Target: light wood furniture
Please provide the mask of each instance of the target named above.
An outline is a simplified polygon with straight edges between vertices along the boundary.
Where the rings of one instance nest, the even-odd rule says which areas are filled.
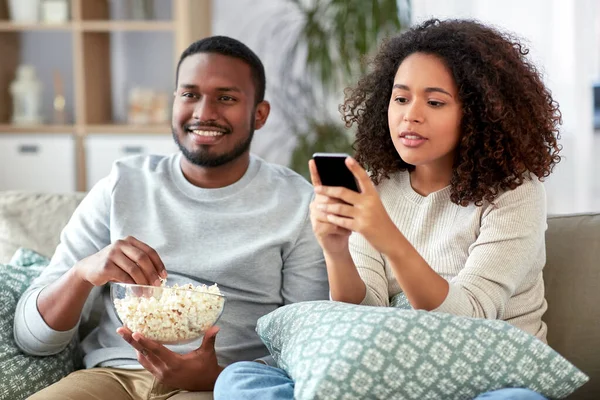
[[[169,125],[138,126],[115,123],[112,113],[111,56],[110,36],[112,32],[124,31],[147,32],[171,32],[173,39],[173,54],[165,54],[164,57],[171,57],[175,66],[182,51],[194,41],[211,34],[211,0],[160,0],[170,2],[172,19],[168,20],[110,20],[109,0],[70,0],[71,20],[67,23],[58,25],[40,24],[15,24],[9,20],[7,6],[5,0],[0,0],[0,52],[2,59],[0,63],[0,141],[3,134],[8,135],[22,134],[50,135],[67,134],[72,135],[75,143],[74,160],[77,190],[84,190],[88,189],[86,167],[86,138],[93,134],[124,135],[169,135],[171,130]],[[69,33],[71,38],[73,75],[62,78],[73,80],[74,99],[73,124],[65,125],[15,126],[9,123],[12,113],[12,102],[9,90],[9,86],[14,77],[20,56],[20,33],[28,31],[55,32],[60,31]],[[148,51],[152,49],[149,42]]]

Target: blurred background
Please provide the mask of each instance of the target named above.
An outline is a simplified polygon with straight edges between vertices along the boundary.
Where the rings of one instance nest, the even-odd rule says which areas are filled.
[[[343,98],[343,88],[354,84],[365,68],[365,57],[373,53],[384,36],[395,34],[427,18],[474,18],[515,34],[531,49],[530,58],[540,70],[563,114],[562,141],[564,158],[546,183],[549,214],[600,211],[600,1],[591,0],[325,0],[0,0],[0,189],[57,192],[86,191],[110,171],[113,160],[127,155],[152,153],[167,154],[177,150],[171,138],[170,118],[175,69],[180,53],[192,42],[208,35],[227,35],[245,42],[264,61],[267,77],[267,99],[272,103],[272,113],[266,126],[256,133],[251,151],[269,161],[287,165],[305,175],[307,161],[314,151],[349,151],[353,132],[344,128],[337,109]]]

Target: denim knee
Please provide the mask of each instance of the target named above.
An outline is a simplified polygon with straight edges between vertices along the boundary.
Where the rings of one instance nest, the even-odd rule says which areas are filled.
[[[271,400],[278,400],[293,399],[294,386],[292,380],[283,370],[260,363],[245,361],[232,364],[224,369],[219,376],[216,382],[213,395],[215,400],[225,399],[254,400],[252,399]]]
[[[477,397],[475,400],[541,400],[546,400],[546,398],[540,394],[531,390],[523,388],[507,388],[485,393]]]

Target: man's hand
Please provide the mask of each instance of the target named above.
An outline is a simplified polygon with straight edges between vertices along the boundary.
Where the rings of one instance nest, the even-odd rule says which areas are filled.
[[[130,345],[136,349],[137,358],[141,365],[153,375],[163,384],[176,388],[191,391],[212,391],[217,377],[224,368],[218,365],[214,346],[219,327],[214,326],[205,333],[201,346],[192,352],[182,355],[173,352],[153,340],[148,339],[137,333],[133,333],[125,327],[118,328],[117,333],[123,337]]]
[[[146,244],[131,236],[117,241],[98,252],[76,263],[75,270],[79,278],[94,286],[101,286],[109,282],[117,282],[159,286],[161,282],[159,277],[165,279],[167,274],[164,264],[155,250]]]

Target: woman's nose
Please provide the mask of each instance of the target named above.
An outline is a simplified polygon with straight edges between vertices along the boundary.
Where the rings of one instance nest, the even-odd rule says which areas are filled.
[[[408,122],[412,122],[419,123],[423,121],[423,117],[422,108],[415,102],[411,103],[413,104],[408,105],[404,116],[404,120]]]

